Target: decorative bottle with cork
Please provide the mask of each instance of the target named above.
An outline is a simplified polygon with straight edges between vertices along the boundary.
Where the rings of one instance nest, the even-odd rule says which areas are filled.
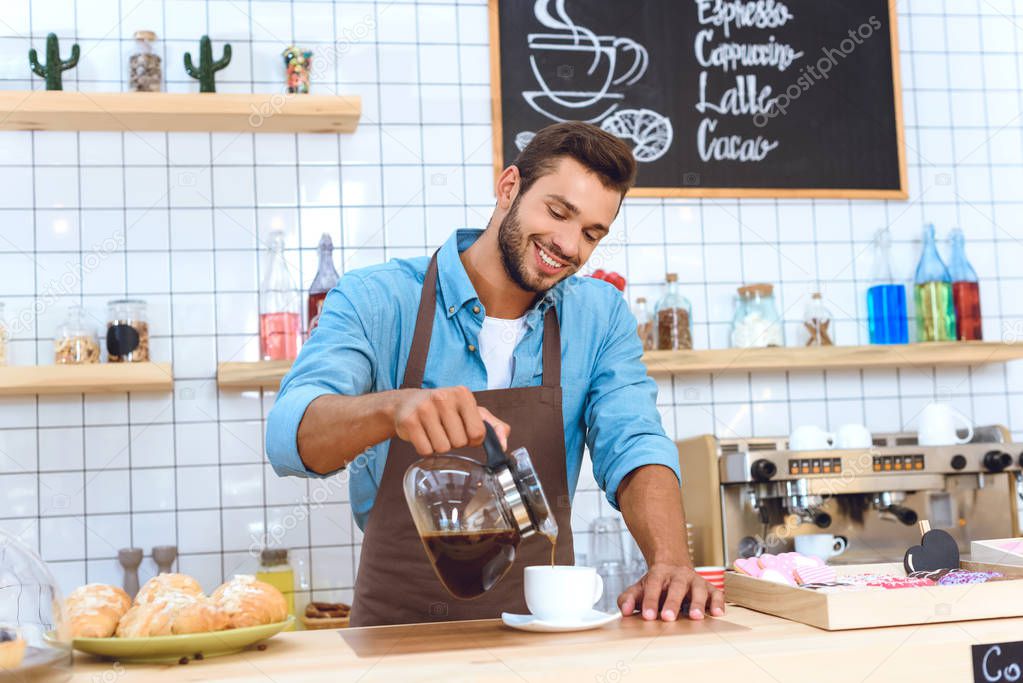
[[[806,346],[827,346],[834,345],[834,333],[831,312],[825,307],[820,292],[814,292],[805,310],[803,325],[803,330]]]
[[[317,325],[325,299],[329,291],[337,285],[339,278],[338,273],[334,266],[332,258],[333,245],[329,233],[323,233],[318,244],[319,256],[318,271],[310,287],[308,298],[307,334],[310,334]]]
[[[153,43],[157,37],[154,31],[146,30],[137,30],[134,35],[136,43],[136,52],[131,55],[129,62],[129,78],[131,90],[138,92],[159,92],[162,87],[162,74],[161,57],[153,52]]]
[[[677,273],[667,273],[666,278],[666,287],[665,292],[655,305],[655,315],[657,335],[656,346],[657,350],[673,350],[692,349],[691,310],[691,305],[688,299],[678,292]]]
[[[633,308],[633,313],[637,321],[637,332],[643,346],[643,351],[648,351],[655,348],[653,329],[653,317],[648,307],[646,297],[638,297]]]

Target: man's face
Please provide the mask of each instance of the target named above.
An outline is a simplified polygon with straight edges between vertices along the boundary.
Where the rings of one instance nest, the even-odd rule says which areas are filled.
[[[579,270],[585,263],[601,239],[606,235],[619,207],[621,197],[617,191],[603,186],[598,177],[572,158],[565,157],[559,161],[554,171],[537,179],[527,192],[516,196],[499,226],[498,239],[503,263],[510,278],[523,290],[537,293],[544,292]]]

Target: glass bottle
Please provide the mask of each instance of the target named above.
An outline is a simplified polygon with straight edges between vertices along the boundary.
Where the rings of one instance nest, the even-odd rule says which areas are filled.
[[[149,339],[149,331],[146,316],[146,301],[134,299],[111,300],[108,304],[108,319],[106,335],[106,343],[108,354],[108,362],[145,362],[150,360]]]
[[[678,292],[677,273],[667,273],[666,278],[666,287],[665,292],[655,305],[655,314],[657,329],[656,349],[661,350],[673,350],[692,349],[691,310],[691,305],[688,299]]]
[[[155,32],[147,30],[140,30],[135,32],[136,52],[130,56],[129,65],[129,78],[131,90],[138,92],[160,92],[162,85],[162,69],[160,56],[153,53],[153,43],[156,39]]]
[[[949,235],[952,250],[949,265],[949,271],[952,281],[953,298],[956,320],[956,339],[961,340],[982,340],[982,319],[979,296],[979,284],[977,274],[965,255],[964,236],[961,228],[954,228]]]
[[[877,231],[874,238],[874,262],[873,283],[867,292],[867,303],[869,338],[871,344],[900,344],[909,342],[907,307],[905,286],[895,283],[891,266],[890,253],[891,238],[889,228],[884,228]]]
[[[69,306],[65,320],[58,328],[54,339],[55,363],[60,364],[81,364],[98,363],[100,359],[100,347],[96,338],[95,327],[87,321],[87,317],[82,306],[75,304]]]
[[[922,253],[915,273],[915,293],[917,340],[921,342],[954,340],[956,333],[955,311],[953,302],[951,277],[937,250],[935,242],[935,232],[933,224],[926,224],[924,231],[924,241]]]
[[[308,327],[307,334],[311,334],[312,330],[316,327],[327,293],[337,285],[339,278],[338,273],[334,266],[332,258],[333,245],[329,233],[323,233],[318,244],[319,256],[318,271],[310,287],[308,297]]]
[[[784,346],[784,332],[782,322],[774,302],[773,286],[767,282],[739,287],[735,313],[732,324],[731,341],[733,347],[742,348]]]
[[[653,332],[653,317],[647,305],[647,301],[645,297],[638,297],[633,309],[633,313],[637,321],[637,332],[642,344],[644,351],[652,350],[655,346]]]
[[[803,326],[804,324],[805,346],[827,346],[834,345],[834,331],[832,325],[832,315],[824,304],[820,292],[815,292],[808,303],[804,315]]]
[[[295,593],[294,571],[289,561],[287,549],[272,549],[268,548],[262,550],[260,556],[260,566],[256,574],[256,579],[272,585],[282,592],[287,602],[289,615],[295,615]]]
[[[0,367],[8,365],[8,353],[9,333],[5,318],[5,306],[3,302],[0,302]]]
[[[266,272],[261,289],[260,304],[260,338],[261,356],[263,360],[294,360],[297,356],[301,338],[301,320],[300,303],[295,286],[284,257],[284,237],[282,231],[273,231],[269,237]]]

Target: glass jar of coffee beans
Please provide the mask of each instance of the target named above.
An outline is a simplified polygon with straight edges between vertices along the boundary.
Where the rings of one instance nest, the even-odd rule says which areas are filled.
[[[106,337],[106,343],[109,362],[146,362],[150,360],[149,345],[149,330],[146,318],[146,302],[138,299],[119,299],[108,302],[108,319]]]
[[[55,364],[90,364],[99,362],[101,349],[96,337],[95,328],[88,319],[81,305],[69,305],[66,320],[58,327],[54,340]]]

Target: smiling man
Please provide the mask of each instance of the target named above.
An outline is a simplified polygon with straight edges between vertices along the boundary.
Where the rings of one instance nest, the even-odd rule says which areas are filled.
[[[486,230],[457,230],[431,258],[401,259],[348,273],[327,297],[318,326],[284,381],[267,423],[267,452],[278,475],[325,476],[349,465],[352,509],[364,534],[352,613],[352,626],[498,617],[502,611],[524,612],[523,571],[526,565],[549,562],[550,545],[539,535],[522,540],[510,573],[482,597],[466,601],[451,598],[438,580],[426,556],[403,495],[402,475],[416,459],[450,451],[470,452],[482,442],[486,420],[509,448],[527,447],[558,524],[557,564],[573,564],[570,505],[587,445],[595,477],[611,505],[619,509],[649,563],[649,573],[617,599],[624,615],[639,609],[644,619],[675,620],[688,594],[690,618],[723,614],[723,596],[694,572],[688,555],[676,447],[663,431],[655,404],[656,386],[646,374],[636,322],[620,292],[605,282],[574,276],[607,233],[637,172],[631,151],[622,141],[592,125],[569,121],[541,129],[496,182],[497,205]]]

